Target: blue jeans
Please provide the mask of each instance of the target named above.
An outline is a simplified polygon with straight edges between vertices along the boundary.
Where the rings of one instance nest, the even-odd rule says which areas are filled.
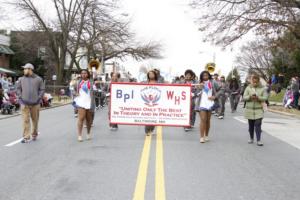
[[[261,119],[251,120],[250,119],[248,120],[249,128],[250,139],[253,140],[254,138],[254,130],[256,134],[257,141],[260,141],[261,139],[261,135],[262,131],[261,129],[262,121],[262,117]]]
[[[257,119],[253,120],[249,119],[248,121],[249,125],[249,129],[250,139],[253,140],[254,138],[254,130],[256,134],[256,138],[258,142],[260,141],[261,137],[261,131],[262,117],[261,119]]]

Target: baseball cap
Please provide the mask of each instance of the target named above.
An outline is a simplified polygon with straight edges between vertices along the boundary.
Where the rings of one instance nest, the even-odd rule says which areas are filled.
[[[34,70],[34,66],[30,63],[28,63],[24,65],[23,68],[26,69],[30,69]]]

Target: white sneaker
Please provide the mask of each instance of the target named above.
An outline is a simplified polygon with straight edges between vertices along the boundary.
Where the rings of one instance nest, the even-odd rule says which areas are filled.
[[[87,134],[87,140],[91,140],[92,139],[91,134]]]
[[[210,141],[208,137],[205,137],[205,142],[209,142]]]
[[[200,143],[205,143],[205,139],[201,137],[200,139]]]
[[[248,144],[253,144],[255,142],[253,141],[255,140],[251,139],[249,141],[248,139]]]
[[[264,145],[263,142],[259,141],[257,142],[257,146],[263,146]]]
[[[219,116],[218,119],[224,119],[224,116]]]
[[[184,128],[184,131],[187,132],[193,130],[190,128]]]
[[[78,142],[83,142],[83,140],[82,136],[78,136]]]

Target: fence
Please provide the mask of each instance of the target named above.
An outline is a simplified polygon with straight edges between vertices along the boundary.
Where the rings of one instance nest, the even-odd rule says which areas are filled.
[[[70,101],[71,97],[71,93],[68,86],[60,85],[46,85],[45,89],[45,93],[50,93],[53,98],[54,102],[65,102]]]

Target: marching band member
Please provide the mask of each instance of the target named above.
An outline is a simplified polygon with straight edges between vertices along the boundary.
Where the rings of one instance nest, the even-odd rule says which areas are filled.
[[[200,81],[198,97],[197,97],[195,110],[199,112],[200,120],[200,143],[204,143],[209,141],[208,137],[209,135],[211,116],[213,107],[216,93],[213,82],[212,83],[212,78],[209,72],[207,71],[203,71],[200,75]]]
[[[75,104],[78,109],[78,141],[81,142],[83,141],[82,134],[83,136],[82,131],[84,123],[84,121],[86,121],[87,131],[87,139],[90,140],[91,138],[91,128],[93,121],[93,117],[95,104],[93,92],[93,83],[90,79],[90,73],[88,70],[84,69],[82,70],[81,71],[81,80],[79,80],[77,87],[76,96],[77,96],[74,100]]]

